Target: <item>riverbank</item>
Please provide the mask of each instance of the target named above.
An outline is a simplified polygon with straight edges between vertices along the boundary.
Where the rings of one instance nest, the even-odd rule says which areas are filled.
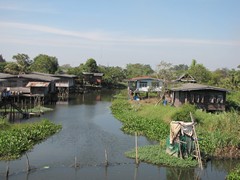
[[[158,141],[162,144],[166,144],[166,140],[169,135],[169,124],[172,120],[177,121],[179,120],[190,121],[190,113],[191,111],[197,123],[196,128],[199,140],[200,148],[201,152],[205,155],[212,158],[219,158],[223,159],[228,158],[240,158],[239,140],[240,132],[240,115],[235,111],[228,112],[210,113],[204,112],[198,109],[191,105],[185,105],[179,108],[172,107],[170,106],[156,105],[157,100],[145,100],[137,101],[127,100],[122,94],[122,98],[117,98],[113,100],[111,108],[112,112],[116,118],[120,120],[123,124],[122,129],[125,133],[133,134],[134,132],[138,132],[138,134],[143,135],[152,140]]]

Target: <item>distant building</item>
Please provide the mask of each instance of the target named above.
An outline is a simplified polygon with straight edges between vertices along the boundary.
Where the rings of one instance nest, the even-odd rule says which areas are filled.
[[[137,77],[125,80],[128,82],[128,89],[132,91],[133,92],[160,92],[162,90],[163,84],[164,86],[163,80],[155,78],[153,78],[148,76],[145,76],[141,77]]]
[[[196,79],[195,81],[194,77],[187,73],[186,73],[182,75],[177,79],[176,78],[175,82],[190,83],[196,83]]]
[[[102,79],[102,78],[104,74],[102,73],[96,73],[86,72],[81,73],[83,74],[83,80],[84,86],[90,85],[91,87],[92,85],[101,87]]]
[[[225,110],[226,98],[226,93],[229,92],[225,89],[211,86],[193,83],[186,83],[182,84],[179,84],[179,86],[170,89],[170,95],[172,100],[172,104],[177,107],[182,105],[186,103],[194,104],[195,105],[199,108],[209,111],[223,111]]]

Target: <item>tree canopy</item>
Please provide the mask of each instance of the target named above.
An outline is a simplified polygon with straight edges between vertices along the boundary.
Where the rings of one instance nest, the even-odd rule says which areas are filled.
[[[35,57],[31,66],[31,70],[34,71],[45,73],[54,74],[58,69],[58,59],[56,57],[50,56],[43,54],[41,54],[36,57]]]
[[[126,74],[127,78],[131,78],[141,76],[147,76],[153,74],[154,72],[151,67],[150,65],[143,64],[137,63],[135,64],[127,64],[126,67]]]
[[[22,54],[18,53],[18,54],[13,56],[12,58],[17,61],[18,62],[16,62],[19,68],[17,69],[19,69],[19,73],[25,73],[29,72],[31,64],[32,64],[32,60],[30,60],[29,56],[26,54]]]

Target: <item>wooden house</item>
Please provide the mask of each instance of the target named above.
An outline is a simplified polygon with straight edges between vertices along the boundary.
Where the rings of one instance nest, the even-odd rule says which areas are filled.
[[[31,82],[42,82],[49,83],[48,93],[55,93],[56,91],[55,84],[57,80],[59,80],[60,79],[56,77],[46,76],[45,75],[32,73],[28,74],[10,75],[11,74],[0,73],[0,80],[1,78],[0,85],[1,91],[5,89],[7,89],[13,93],[32,94],[34,93],[32,92],[30,92],[30,86],[27,87],[28,83]],[[44,92],[43,94],[45,94]]]
[[[135,93],[142,92],[159,92],[161,91],[164,84],[163,80],[157,79],[158,78],[153,78],[148,76],[145,76],[141,77],[137,77],[126,80],[128,83],[128,89],[132,91],[133,92],[137,92]]]
[[[57,82],[55,83],[58,93],[58,97],[67,98],[70,92],[74,92],[72,91],[74,90],[76,86],[76,81],[77,77],[76,75],[60,74],[55,74],[57,75],[52,75],[52,77],[56,77],[60,79],[55,81]]]
[[[22,79],[22,84],[23,82],[22,86],[26,86],[29,82],[48,82],[49,84],[49,89],[48,93],[56,93],[56,80],[57,82],[60,78],[50,76],[49,74],[47,75],[48,74],[38,73],[31,73],[29,74],[23,74],[18,76],[19,79]]]
[[[172,100],[172,104],[177,107],[183,105],[184,103],[188,103],[196,105],[199,108],[209,111],[224,111],[225,109],[226,97],[226,93],[229,92],[225,89],[211,86],[193,83],[186,83],[182,84],[179,84],[179,86],[170,89],[170,96]]]

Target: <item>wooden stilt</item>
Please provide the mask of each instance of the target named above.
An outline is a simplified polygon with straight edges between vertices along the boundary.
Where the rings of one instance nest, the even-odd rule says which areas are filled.
[[[6,179],[8,179],[9,173],[9,161],[7,161],[6,174]]]
[[[29,160],[27,153],[24,155],[26,155],[27,163],[27,169],[26,169],[28,173],[30,170],[31,170]]]
[[[108,157],[106,149],[105,150],[105,166],[108,166]]]
[[[138,143],[137,132],[135,132],[135,149],[136,157],[135,162],[137,166],[139,164],[138,159]]]

